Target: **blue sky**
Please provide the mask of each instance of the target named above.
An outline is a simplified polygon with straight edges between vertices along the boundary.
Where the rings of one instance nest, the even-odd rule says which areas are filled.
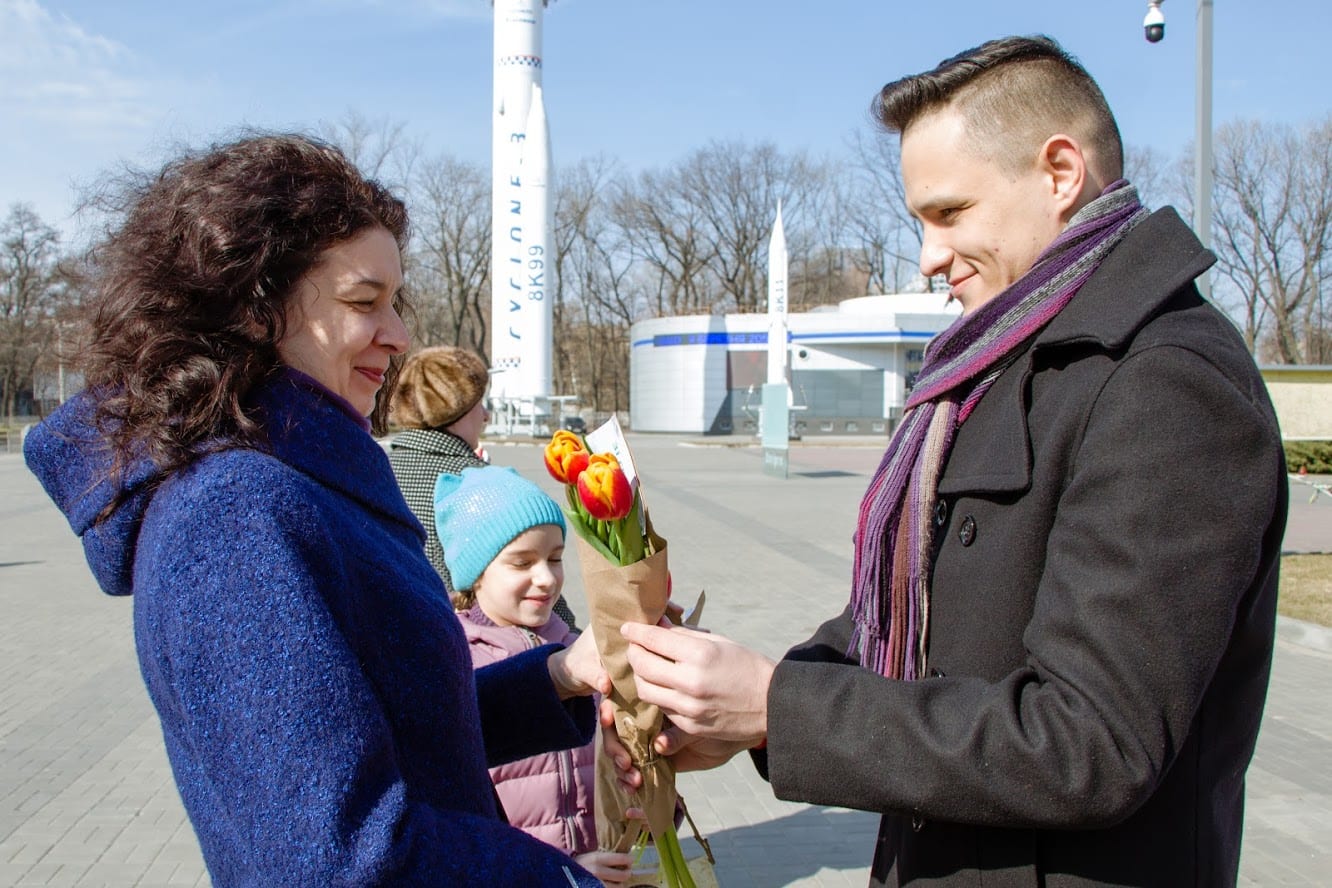
[[[307,131],[355,112],[367,119],[395,122],[430,155],[449,153],[488,165],[492,43],[490,5],[484,0],[235,0],[225,3],[182,0],[0,0],[0,213],[19,200],[34,205],[45,220],[71,233],[75,184],[93,181],[119,163],[154,164],[172,144],[208,142],[242,125]],[[545,86],[556,166],[602,152],[635,169],[666,165],[713,139],[775,142],[782,149],[837,154],[853,129],[868,128],[867,102],[880,85],[989,38],[1012,33],[1049,33],[1079,57],[1103,85],[1129,145],[1152,147],[1172,158],[1190,144],[1194,130],[1195,0],[1166,0],[1167,40],[1151,46],[1141,36],[1146,0],[1027,0],[669,0],[556,0],[545,18]],[[1244,118],[1298,124],[1325,116],[1332,106],[1326,79],[1332,16],[1326,0],[1215,1],[1215,123]]]

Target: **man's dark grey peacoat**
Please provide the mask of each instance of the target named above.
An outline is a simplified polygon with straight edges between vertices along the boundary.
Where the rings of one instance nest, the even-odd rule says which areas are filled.
[[[1156,211],[1118,245],[1068,306],[1001,377],[960,429],[940,484],[926,680],[898,683],[848,664],[849,612],[829,622],[779,664],[770,690],[768,752],[759,758],[779,798],[883,812],[871,884],[951,886],[1228,885],[1237,878],[1246,769],[1253,753],[1271,667],[1280,545],[1286,514],[1286,477],[1278,427],[1261,377],[1234,326],[1200,297],[1192,281],[1214,261],[1174,211]]]

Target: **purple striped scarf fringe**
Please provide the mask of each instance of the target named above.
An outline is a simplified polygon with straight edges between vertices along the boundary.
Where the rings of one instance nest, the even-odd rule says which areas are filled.
[[[1020,279],[975,312],[961,317],[930,343],[902,419],[862,500],[857,523],[851,600],[854,629],[848,653],[867,668],[891,678],[914,680],[925,674],[928,642],[930,574],[937,486],[957,430],[1001,372],[1015,360],[1021,345],[1051,321],[1069,302],[1113,247],[1147,214],[1138,201],[1136,190],[1121,178],[1080,211]],[[893,613],[905,618],[894,626]]]

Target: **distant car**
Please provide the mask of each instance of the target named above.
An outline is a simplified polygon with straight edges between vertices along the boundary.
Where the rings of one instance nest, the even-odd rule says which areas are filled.
[[[563,423],[563,428],[574,433],[582,435],[586,434],[587,430],[587,424],[581,416],[573,415],[564,418]]]

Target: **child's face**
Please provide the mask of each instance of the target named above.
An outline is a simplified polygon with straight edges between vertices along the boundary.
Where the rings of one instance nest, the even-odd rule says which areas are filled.
[[[553,608],[561,593],[564,577],[563,563],[564,541],[560,528],[552,523],[534,527],[521,534],[503,548],[477,580],[474,589],[477,601],[483,612],[497,625],[539,627],[548,622]]]

